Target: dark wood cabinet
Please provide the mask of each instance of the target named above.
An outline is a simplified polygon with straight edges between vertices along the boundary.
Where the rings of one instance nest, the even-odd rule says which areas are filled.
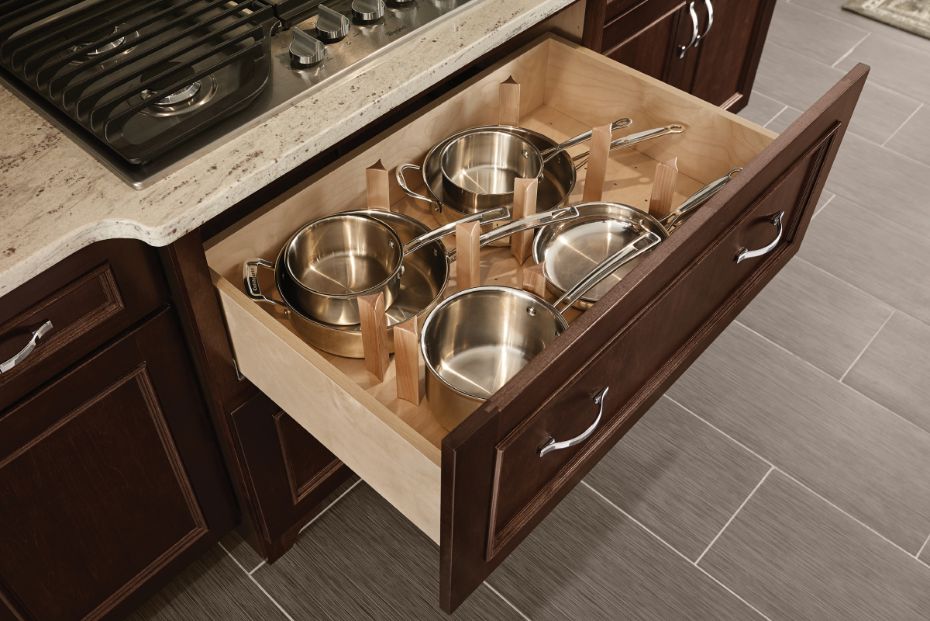
[[[179,331],[171,312],[166,310],[0,415],[0,529],[4,533],[0,551],[0,603],[13,618],[46,620],[96,618],[120,613],[161,582],[157,579],[186,562],[234,524],[235,514],[228,482]]]
[[[585,45],[631,67],[732,111],[740,110],[747,103],[776,0],[653,0],[625,1],[589,0],[586,11],[584,38]]]

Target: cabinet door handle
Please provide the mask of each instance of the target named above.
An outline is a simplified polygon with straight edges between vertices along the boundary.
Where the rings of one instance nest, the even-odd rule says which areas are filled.
[[[585,441],[593,435],[600,423],[604,412],[604,405],[606,395],[610,387],[606,387],[594,397],[594,403],[598,408],[598,412],[594,421],[587,429],[577,436],[568,440],[558,442],[552,438],[539,450],[539,456],[542,457],[548,453],[565,449],[575,446]]]
[[[771,252],[779,245],[783,234],[783,223],[784,211],[781,211],[770,218],[770,221],[774,226],[776,230],[776,235],[773,241],[761,248],[754,250],[743,248],[738,253],[735,258],[736,262],[740,263],[745,260],[751,259],[763,256]]]
[[[47,319],[40,327],[33,331],[31,337],[24,347],[16,354],[0,364],[0,374],[8,372],[26,360],[36,348],[40,340],[49,332],[53,329],[53,325],[51,321]]]
[[[689,13],[692,25],[692,34],[691,39],[687,45],[678,45],[679,59],[683,59],[688,49],[696,44],[699,38],[699,29],[698,18],[695,5],[695,0],[690,0],[688,7]]]
[[[699,35],[694,43],[694,47],[698,47],[703,39],[704,40],[712,29],[714,22],[714,8],[712,0],[704,0],[708,18],[707,24],[703,33]]]

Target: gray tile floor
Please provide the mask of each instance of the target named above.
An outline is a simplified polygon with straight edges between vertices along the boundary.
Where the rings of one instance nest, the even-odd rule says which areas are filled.
[[[751,103],[742,115],[780,132],[858,60],[873,65],[869,81],[801,253],[614,450],[455,615],[467,619],[828,619],[930,619],[930,207],[930,41],[839,10],[840,0],[779,0]],[[438,549],[364,484],[358,482],[306,528],[294,551],[268,566],[233,534],[137,612],[136,619],[443,619],[436,606]]]

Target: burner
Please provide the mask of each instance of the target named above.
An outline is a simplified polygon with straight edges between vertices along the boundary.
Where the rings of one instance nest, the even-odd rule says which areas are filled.
[[[132,51],[131,43],[139,38],[139,31],[132,31],[125,34],[119,34],[129,29],[124,25],[118,25],[108,32],[98,31],[87,35],[86,39],[71,46],[71,52],[78,52],[82,53],[71,62],[76,63],[84,63],[108,52],[122,48],[122,55]],[[95,42],[110,37],[114,37],[103,43],[95,43]]]
[[[143,74],[141,78],[144,83],[152,78],[154,74],[161,73],[167,69],[177,69],[167,77],[158,79],[147,88],[142,91],[140,95],[145,100],[150,100],[159,91],[187,75],[191,75],[191,82],[153,102],[144,109],[143,113],[158,117],[169,117],[184,114],[202,106],[213,97],[216,91],[216,82],[212,75],[198,80],[193,78],[195,72],[193,68],[177,62],[172,62]]]

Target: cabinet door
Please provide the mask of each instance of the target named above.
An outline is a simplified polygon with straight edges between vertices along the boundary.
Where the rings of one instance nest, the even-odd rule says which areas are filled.
[[[194,551],[234,523],[234,510],[228,484],[173,315],[164,312],[24,401],[0,415],[0,572],[0,598],[15,618],[46,620],[96,618],[124,610],[127,600],[140,595]]]
[[[686,76],[685,68],[688,57],[679,57],[678,50],[689,43],[694,31],[690,8],[691,3],[679,0],[652,0],[637,5],[604,26],[602,46],[603,53],[613,59],[637,70],[679,87]]]
[[[689,90],[696,96],[732,111],[740,110],[745,104],[750,92],[776,0],[701,0],[699,10],[702,35],[699,44],[689,54],[697,53],[697,64]]]

